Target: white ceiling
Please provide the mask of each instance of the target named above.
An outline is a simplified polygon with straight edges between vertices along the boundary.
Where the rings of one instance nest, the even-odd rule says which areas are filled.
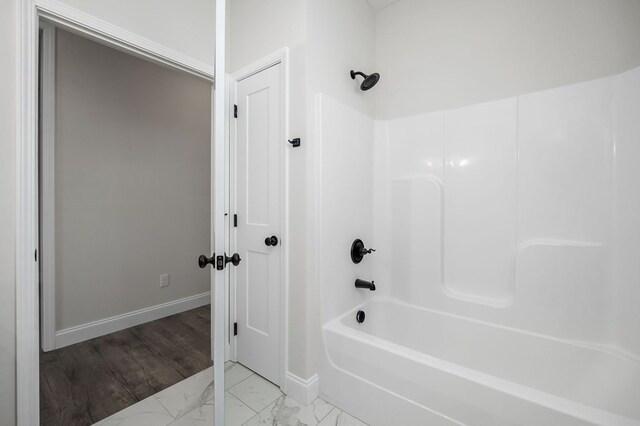
[[[390,5],[399,1],[400,0],[368,0],[369,3],[374,10],[378,10]]]

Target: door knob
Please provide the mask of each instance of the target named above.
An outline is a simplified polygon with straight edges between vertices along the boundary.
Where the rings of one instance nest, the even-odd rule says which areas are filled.
[[[214,265],[215,263],[215,253],[213,253],[212,257],[209,258],[205,255],[200,255],[198,260],[198,264],[200,268],[204,268],[209,264]]]
[[[265,244],[268,246],[276,246],[278,243],[278,238],[275,236],[270,236],[272,237],[267,237],[265,240]]]
[[[241,259],[238,253],[235,253],[230,257],[225,254],[225,263],[227,263],[231,262],[234,266],[238,266],[241,260]]]
[[[219,255],[218,263],[216,266],[216,258],[215,253],[209,258],[205,255],[200,255],[198,259],[198,264],[200,268],[205,268],[209,264],[213,265],[219,270],[223,269],[226,264],[231,263],[235,266],[238,266],[241,261],[241,259],[238,253],[235,253],[231,256],[224,255],[224,257]]]

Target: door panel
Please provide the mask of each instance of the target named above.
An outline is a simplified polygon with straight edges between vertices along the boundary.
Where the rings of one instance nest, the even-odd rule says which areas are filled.
[[[237,338],[237,360],[277,385],[280,381],[281,333],[280,311],[281,279],[281,244],[267,246],[265,239],[272,236],[281,237],[281,147],[284,142],[282,126],[281,65],[276,65],[238,82],[236,88],[236,98],[238,109],[236,140],[235,195],[238,226],[236,230],[236,249],[244,260],[238,269],[236,276],[238,333]]]
[[[246,323],[247,327],[265,336],[269,336],[269,320],[268,315],[269,311],[268,300],[268,290],[263,277],[268,276],[269,266],[269,255],[266,253],[261,253],[248,251],[247,255],[248,263],[248,273],[246,279],[246,304],[247,308],[246,315]]]

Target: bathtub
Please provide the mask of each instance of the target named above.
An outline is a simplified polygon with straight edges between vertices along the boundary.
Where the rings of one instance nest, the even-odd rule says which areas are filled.
[[[640,364],[637,359],[614,351],[495,325],[405,304],[391,299],[374,299],[323,326],[324,358],[320,368],[320,392],[323,397],[372,425],[448,425],[455,424],[478,425],[640,425]],[[355,320],[357,309],[366,312],[365,322],[360,324]]]

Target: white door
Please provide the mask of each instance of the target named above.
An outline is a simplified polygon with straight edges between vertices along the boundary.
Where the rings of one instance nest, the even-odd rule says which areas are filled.
[[[236,271],[236,282],[237,360],[244,365],[276,384],[280,383],[281,331],[281,258],[282,254],[281,227],[281,153],[283,143],[287,143],[283,138],[281,86],[281,65],[278,64],[237,82],[236,89],[237,116],[236,121],[235,179],[235,212],[238,226],[231,229],[235,232],[235,249],[243,259]]]

